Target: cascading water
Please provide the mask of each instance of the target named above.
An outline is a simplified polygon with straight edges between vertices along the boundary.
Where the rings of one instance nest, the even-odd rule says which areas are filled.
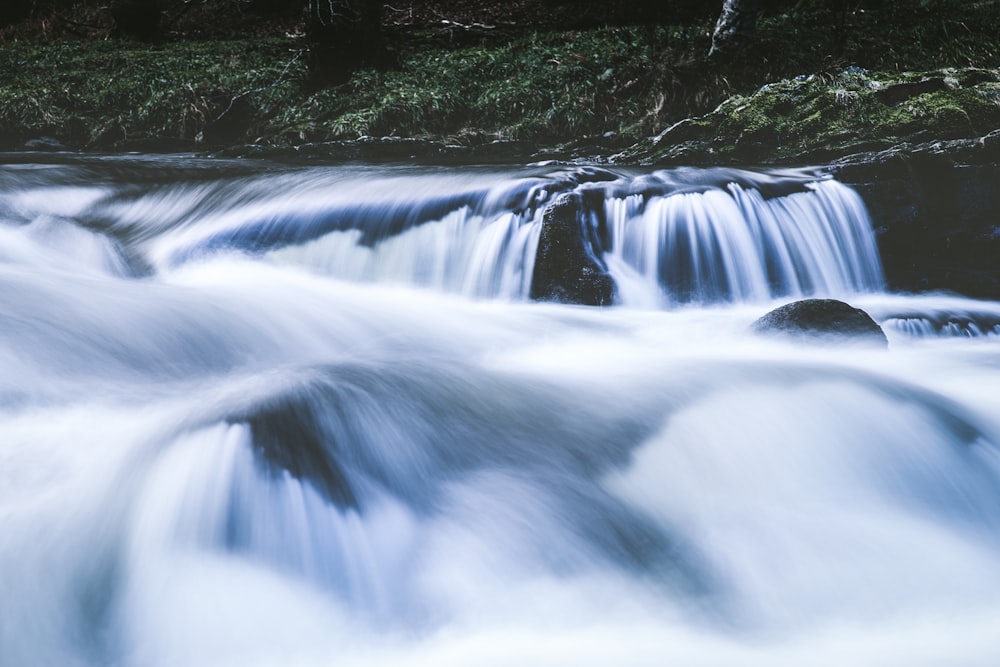
[[[517,170],[348,166],[311,168],[187,159],[8,156],[0,170],[0,637],[0,666],[380,665],[994,665],[1000,656],[1000,399],[997,394],[1000,304],[949,296],[885,294],[868,213],[851,189],[813,172]],[[547,205],[568,192],[579,199],[579,225],[595,262],[614,278],[619,306],[594,308],[528,301]],[[775,304],[814,293],[849,300],[883,325],[890,350],[805,345],[750,335],[750,324]]]
[[[75,213],[90,227],[118,240],[138,270],[160,273],[215,255],[238,252],[350,281],[414,284],[474,297],[528,299],[545,207],[564,192],[582,194],[580,223],[615,280],[624,303],[649,301],[652,295],[664,302],[764,301],[778,297],[870,292],[882,287],[881,268],[869,221],[859,197],[847,187],[809,171],[762,174],[727,169],[661,171],[638,175],[585,167],[547,173],[538,169],[520,177],[483,170],[457,174],[401,169],[311,170],[258,174],[254,178],[210,179],[173,174],[184,181],[166,186],[138,183],[99,185],[69,195],[82,207]],[[9,197],[16,217],[33,221],[62,215],[37,203],[20,212],[26,194]],[[59,185],[45,182],[32,193],[33,197],[63,196]]]
[[[679,192],[650,199],[635,195],[625,199],[610,198],[604,203],[613,228],[612,254],[637,272],[647,285],[663,286],[669,296],[685,301],[751,300],[762,301],[779,296],[801,296],[819,294],[844,294],[874,290],[881,286],[881,270],[877,251],[863,204],[854,192],[833,180],[808,183],[805,191],[766,200],[757,189],[746,189],[735,183],[701,192]]]

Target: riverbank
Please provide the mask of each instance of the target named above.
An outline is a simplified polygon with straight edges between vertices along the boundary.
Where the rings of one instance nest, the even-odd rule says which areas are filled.
[[[249,39],[232,33],[210,39],[194,34],[152,45],[112,39],[43,39],[7,35],[0,57],[0,148],[196,151],[241,155],[292,153],[337,158],[496,161],[529,159],[616,158],[620,162],[797,162],[835,159],[862,150],[884,149],[901,142],[975,139],[1000,126],[1000,72],[995,66],[999,48],[993,30],[998,3],[972,3],[946,16],[916,8],[905,17],[883,11],[857,11],[835,19],[827,12],[789,11],[761,16],[757,39],[736,63],[707,60],[712,16],[678,16],[678,21],[571,29],[525,24],[431,28],[427,22],[387,27],[397,66],[386,71],[363,70],[342,86],[316,91],[308,89],[303,37],[293,24],[268,37],[257,29]],[[888,112],[873,117],[875,103],[885,106]]]

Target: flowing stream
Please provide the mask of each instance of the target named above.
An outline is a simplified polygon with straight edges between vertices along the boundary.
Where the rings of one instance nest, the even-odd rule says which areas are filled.
[[[470,666],[997,665],[1000,646],[1000,303],[886,292],[871,222],[858,195],[820,173],[686,169],[634,172],[579,167],[477,168],[276,165],[177,158],[7,155],[0,162],[0,661],[2,667]],[[616,304],[602,309],[529,300],[545,206],[566,192],[579,197],[587,250],[616,280]],[[889,336],[889,350],[755,338],[749,326],[774,306],[809,295],[840,298],[869,312]]]

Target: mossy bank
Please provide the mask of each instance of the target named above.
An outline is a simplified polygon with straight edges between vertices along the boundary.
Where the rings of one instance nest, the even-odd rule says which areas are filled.
[[[801,2],[760,18],[756,40],[733,62],[707,58],[712,17],[654,24],[571,30],[508,30],[460,37],[413,28],[393,37],[394,68],[358,71],[346,84],[322,90],[309,89],[304,39],[293,32],[249,39],[174,39],[153,46],[112,39],[50,42],[10,39],[0,45],[0,149],[48,146],[95,150],[196,150],[242,154],[287,150],[347,157],[452,156],[474,160],[537,157],[583,157],[645,163],[688,162],[784,163],[833,159],[856,151],[881,149],[903,141],[974,139],[1000,127],[1000,47],[994,26],[1000,24],[1000,2],[919,2],[903,15],[887,3],[881,11],[832,12],[819,2]]]
[[[665,122],[655,66],[663,42],[670,40],[671,29],[611,28],[574,33],[532,33],[504,43],[470,47],[416,49],[400,56],[399,67],[388,71],[362,70],[344,85],[317,91],[309,91],[302,39],[180,41],[153,47],[127,42],[71,42],[56,44],[9,44],[0,48],[0,70],[10,74],[0,84],[0,136],[8,148],[39,137],[50,137],[72,148],[117,149],[152,143],[206,147],[252,144],[267,147],[285,147],[377,137],[401,137],[464,145],[503,141],[548,146],[593,136],[615,140],[619,146],[649,135]]]
[[[750,95],[735,95],[709,113],[678,122],[650,140],[642,142],[619,155],[619,160],[649,164],[695,163],[824,163],[854,154],[880,151],[903,145],[934,145],[961,148],[965,157],[974,157],[978,149],[986,159],[1000,158],[1000,136],[994,132],[1000,127],[1000,68],[951,68],[927,72],[871,72],[852,67],[833,74],[804,76],[765,85]]]

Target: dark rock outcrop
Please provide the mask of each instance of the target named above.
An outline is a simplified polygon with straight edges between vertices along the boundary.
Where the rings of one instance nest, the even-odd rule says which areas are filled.
[[[754,333],[765,335],[796,336],[811,339],[818,338],[848,343],[857,343],[887,347],[888,341],[881,327],[864,311],[839,300],[829,299],[806,299],[781,306],[758,319],[752,326]]]
[[[1000,134],[994,133],[962,153],[959,146],[915,146],[857,156],[834,166],[834,175],[856,189],[866,204],[874,226],[888,286],[892,290],[908,292],[947,290],[978,298],[1000,299],[1000,179]]]
[[[530,293],[531,299],[586,305],[610,305],[614,302],[615,285],[600,258],[600,242],[593,230],[586,224],[581,195],[572,193],[560,195],[545,211],[537,251]]]

